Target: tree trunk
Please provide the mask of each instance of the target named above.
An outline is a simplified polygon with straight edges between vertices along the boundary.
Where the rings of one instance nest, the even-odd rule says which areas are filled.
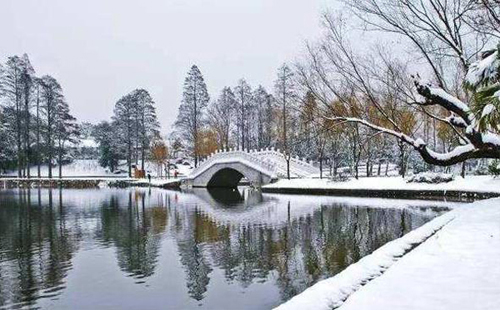
[[[51,106],[50,108],[51,103],[48,103],[48,123],[47,121],[48,131],[47,141],[48,147],[48,177],[52,179],[52,161],[53,157],[52,132],[52,115]]]
[[[30,176],[30,139],[29,135],[30,131],[30,121],[29,100],[29,88],[25,86],[25,111],[26,115],[25,126],[25,165],[27,172],[27,177],[29,180]]]
[[[320,179],[323,179],[323,159],[321,155],[320,155],[319,159],[320,175]]]
[[[59,147],[58,160],[59,175],[59,179],[62,179],[62,147],[61,143],[59,143]]]
[[[37,114],[36,127],[36,152],[37,172],[37,177],[40,178],[41,176],[41,159],[40,138],[40,125],[39,104],[39,91],[37,91],[36,116]]]

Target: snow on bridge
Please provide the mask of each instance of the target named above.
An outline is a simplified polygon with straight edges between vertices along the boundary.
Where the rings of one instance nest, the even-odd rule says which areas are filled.
[[[270,183],[279,178],[283,178],[287,176],[287,161],[285,155],[281,153],[274,149],[250,150],[243,150],[217,151],[199,164],[184,181],[186,185],[194,187],[236,187],[242,178],[246,178],[253,186],[259,186]],[[319,169],[315,167],[310,163],[297,157],[292,157],[290,160],[290,177],[295,178],[299,178],[308,177],[319,173]]]

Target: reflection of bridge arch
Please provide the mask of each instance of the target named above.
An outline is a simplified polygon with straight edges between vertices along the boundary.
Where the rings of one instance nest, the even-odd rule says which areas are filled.
[[[244,176],[253,186],[260,186],[271,182],[279,177],[285,177],[287,162],[284,155],[274,150],[250,151],[249,152],[241,151],[217,152],[199,165],[184,181],[186,185],[196,187],[236,187]],[[306,162],[297,158],[290,158],[290,172],[292,177],[305,177],[319,172],[317,168]]]

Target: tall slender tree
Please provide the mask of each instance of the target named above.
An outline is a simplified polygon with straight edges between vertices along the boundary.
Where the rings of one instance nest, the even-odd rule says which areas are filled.
[[[63,158],[67,150],[66,143],[69,142],[76,144],[78,135],[79,135],[78,126],[76,123],[76,118],[71,115],[69,107],[63,98],[59,102],[56,109],[55,128],[55,137],[57,145],[57,150],[59,174],[59,178],[62,178],[62,166],[64,161]]]
[[[287,121],[290,116],[290,110],[291,106],[296,98],[296,94],[294,84],[294,76],[293,72],[287,64],[283,64],[278,70],[278,74],[275,83],[275,97],[281,107],[282,111],[282,145],[287,161],[287,178],[290,179],[290,151],[288,138],[288,127],[289,123]]]
[[[218,143],[218,147],[228,149],[229,147],[230,134],[231,128],[233,124],[232,120],[234,112],[235,102],[235,97],[230,87],[224,87],[217,101],[214,101],[210,107],[208,113],[208,121],[210,126],[215,132],[217,137]]]
[[[57,132],[58,110],[59,106],[65,101],[62,92],[62,88],[55,78],[45,74],[41,79],[42,95],[43,100],[42,111],[45,117],[45,139],[47,156],[48,172],[48,177],[52,179],[52,166],[55,153],[54,152],[55,136]]]
[[[13,56],[8,58],[2,80],[2,84],[4,89],[7,104],[6,113],[9,117],[7,121],[9,124],[7,128],[10,130],[11,134],[15,136],[17,157],[17,163],[18,177],[22,176],[23,159],[22,144],[22,97],[22,82],[23,62],[20,56]]]
[[[119,99],[115,105],[113,119],[112,117],[113,121],[116,125],[117,140],[119,140],[121,147],[125,151],[129,177],[132,177],[132,156],[134,137],[134,101],[131,95],[129,94]]]
[[[200,133],[205,121],[204,114],[210,99],[202,73],[196,65],[193,65],[188,73],[184,83],[184,89],[182,102],[179,108],[179,113],[175,124],[181,136],[190,144],[195,162],[195,166],[198,166],[199,149],[200,145],[199,140]]]
[[[237,86],[235,88],[235,96],[237,104],[236,112],[236,116],[237,134],[239,138],[237,145],[244,149],[248,147],[248,130],[250,108],[252,103],[252,92],[251,88],[248,83],[244,79],[240,79]]]

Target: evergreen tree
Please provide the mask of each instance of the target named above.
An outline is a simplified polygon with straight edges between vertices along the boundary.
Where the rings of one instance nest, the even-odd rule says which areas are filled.
[[[146,154],[149,150],[150,144],[153,138],[159,135],[159,124],[156,114],[156,110],[153,99],[147,91],[143,89],[137,89],[121,98],[115,105],[113,119],[116,129],[116,135],[119,147],[126,152],[128,171],[129,176],[132,177],[132,159],[134,159],[137,166],[140,158],[141,162],[141,169],[144,170]]]
[[[183,99],[179,109],[179,113],[175,125],[180,134],[187,142],[190,146],[195,160],[195,166],[197,166],[198,162],[200,142],[198,141],[201,130],[204,124],[204,114],[210,98],[202,74],[196,65],[193,65],[188,73],[184,83]]]
[[[95,125],[92,131],[92,135],[98,143],[99,147],[99,163],[102,167],[109,168],[111,172],[115,171],[118,165],[120,157],[119,156],[120,152],[118,151],[120,150],[116,136],[115,123],[111,123],[106,121],[103,121],[96,125]]]
[[[129,177],[132,177],[132,171],[131,167],[132,163],[132,152],[134,137],[134,101],[131,95],[129,94],[119,99],[115,105],[114,114],[112,118],[115,125],[116,134],[116,138],[121,150],[125,150]]]
[[[137,133],[136,138],[137,144],[136,151],[140,150],[141,160],[141,169],[145,170],[145,162],[146,152],[149,150],[151,142],[155,137],[159,136],[159,123],[157,119],[156,110],[153,100],[148,91],[141,89],[137,89],[132,94],[133,99],[135,102],[135,116]]]
[[[57,144],[57,149],[59,172],[59,178],[62,178],[62,166],[64,162],[63,157],[67,152],[66,143],[69,142],[75,144],[77,143],[77,139],[79,135],[78,126],[76,122],[76,118],[70,114],[69,106],[64,99],[59,101],[56,109],[55,128],[55,137]]]

